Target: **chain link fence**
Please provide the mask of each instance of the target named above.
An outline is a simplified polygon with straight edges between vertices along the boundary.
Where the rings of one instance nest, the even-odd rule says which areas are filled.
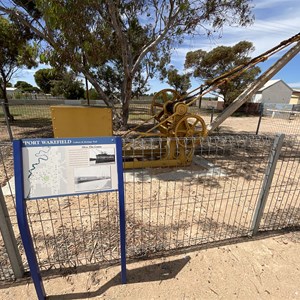
[[[263,114],[259,122],[259,127],[257,132],[265,134],[283,133],[287,135],[300,135],[300,105],[290,105],[285,107],[285,109],[268,108],[268,106],[264,107]]]
[[[131,162],[133,168],[124,170],[126,209],[127,250],[128,258],[145,258],[165,252],[252,235],[256,214],[270,161],[270,154],[274,148],[275,132],[284,131],[280,127],[271,131],[269,126],[264,128],[264,116],[261,123],[261,132],[269,132],[269,136],[247,135],[236,135],[212,136],[205,139],[181,139],[177,140],[163,139],[124,139],[125,150],[123,157],[125,162]],[[120,260],[119,237],[119,215],[117,194],[111,193],[96,194],[27,201],[28,218],[39,265],[42,270],[71,268],[96,264],[111,264]],[[300,225],[299,176],[300,148],[299,135],[293,134],[285,137],[276,167],[260,225],[258,230],[273,230],[289,227],[295,228]],[[29,271],[18,231],[14,200],[14,187],[12,149],[11,142],[0,143],[1,175],[1,184],[7,208],[25,271]],[[7,280],[13,278],[12,268],[3,242],[0,237],[0,280]],[[43,129],[35,135],[29,131],[34,128],[27,125],[23,127],[19,125],[15,127],[21,129],[16,136],[20,138],[48,136],[49,131]],[[182,165],[182,157],[193,157],[191,164],[187,166]],[[34,117],[27,117],[23,108],[22,113],[17,111],[13,113],[21,119],[21,115],[33,121]],[[148,167],[138,168],[144,161],[157,166],[154,168]],[[299,119],[290,120],[284,119],[283,126],[288,126]],[[35,113],[45,119],[50,119],[48,112]],[[277,120],[275,116],[265,117],[273,123]],[[292,125],[294,127],[299,129],[299,125]]]
[[[30,138],[42,138],[53,137],[53,133],[51,113],[51,106],[65,105],[70,106],[86,106],[88,105],[86,100],[52,100],[46,99],[44,100],[13,100],[8,104],[2,103],[2,107],[0,110],[0,126],[2,132],[1,141],[12,141],[13,139]],[[144,122],[148,125],[153,125],[154,120],[152,117],[151,104],[150,97],[141,101],[135,101],[130,104],[129,111],[129,117],[128,122],[130,126],[135,126]],[[202,115],[208,123],[211,117],[210,106],[205,105],[206,108],[201,110],[195,106],[189,108],[190,112]],[[89,106],[105,107],[103,101],[99,100],[91,100]],[[121,106],[117,104],[115,109],[121,114]],[[13,121],[9,120],[9,115],[13,115]]]

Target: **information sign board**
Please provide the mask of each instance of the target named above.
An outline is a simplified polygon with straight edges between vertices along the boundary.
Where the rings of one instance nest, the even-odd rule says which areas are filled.
[[[122,141],[120,137],[95,137],[91,138],[72,138],[50,139],[33,139],[13,140],[15,182],[16,190],[16,207],[18,224],[31,275],[36,291],[39,300],[46,300],[46,294],[43,283],[29,226],[27,218],[26,201],[34,199],[59,197],[69,195],[117,191],[119,196],[119,215],[121,262],[121,282],[126,284],[126,247],[125,214],[124,188],[122,160]]]
[[[32,139],[22,140],[23,171],[24,185],[24,193],[25,199],[33,199],[62,196],[76,194],[118,190],[118,184],[116,147],[111,138],[64,138],[62,139]]]

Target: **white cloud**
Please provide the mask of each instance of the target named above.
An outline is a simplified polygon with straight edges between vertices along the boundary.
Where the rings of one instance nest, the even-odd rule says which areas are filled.
[[[289,86],[293,88],[300,88],[300,80],[299,82],[295,82],[289,83]]]
[[[282,41],[298,33],[300,28],[300,6],[298,1],[294,0],[278,1],[280,0],[254,0],[255,7],[254,14],[258,8],[269,8],[262,17],[260,14],[260,18],[256,17],[254,24],[248,27],[242,27],[224,26],[223,33],[221,38],[216,37],[210,40],[202,36],[187,40],[184,45],[186,47],[188,42],[190,49],[189,51],[198,49],[211,50],[215,47],[220,45],[231,46],[242,40],[251,41],[254,45],[256,50],[253,55],[258,55],[280,43]],[[282,6],[282,9],[272,9],[276,6]],[[185,48],[183,50],[187,52]]]
[[[174,50],[172,58],[172,63],[179,71],[183,72],[183,67],[185,59],[186,53],[190,51],[194,51],[200,49],[208,51],[220,45],[231,46],[243,40],[251,41],[256,49],[252,54],[253,58],[276,46],[283,41],[299,33],[300,29],[300,9],[299,0],[253,0],[256,17],[253,25],[248,27],[225,27],[221,38],[216,37],[212,39],[208,39],[204,36],[200,36],[192,38],[186,39],[183,45]],[[299,62],[300,58],[298,53],[298,56],[285,66],[280,73],[276,74],[276,78],[282,79],[292,87],[300,87],[300,76],[293,66]],[[283,51],[272,56],[271,61],[271,65],[276,60],[283,55]],[[199,82],[193,82],[193,87],[197,86]],[[157,85],[152,90],[159,90]]]
[[[297,3],[294,1],[296,0],[261,0],[263,1],[256,0],[255,3],[255,8],[258,9],[273,8],[274,6],[281,5],[284,3],[284,5],[293,4]]]

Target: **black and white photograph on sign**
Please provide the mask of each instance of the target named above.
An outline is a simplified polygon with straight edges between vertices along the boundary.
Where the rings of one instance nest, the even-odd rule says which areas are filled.
[[[115,153],[114,148],[93,148],[89,150],[89,159],[90,165],[100,164],[105,163],[114,163],[115,161]]]
[[[108,190],[112,188],[111,169],[110,165],[104,165],[99,166],[87,167],[74,168],[74,175],[75,191],[78,192],[91,191]]]

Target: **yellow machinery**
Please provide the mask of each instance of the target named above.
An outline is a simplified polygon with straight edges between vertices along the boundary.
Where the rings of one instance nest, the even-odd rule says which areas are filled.
[[[123,146],[124,155],[124,168],[131,168],[159,167],[176,166],[186,166],[190,164],[192,160],[196,146],[200,143],[201,137],[205,137],[218,126],[244,103],[250,99],[254,94],[258,90],[269,80],[300,51],[300,33],[282,42],[279,45],[267,51],[243,65],[239,66],[206,84],[192,91],[186,95],[179,95],[175,90],[169,89],[165,89],[155,94],[151,106],[152,117],[125,134],[124,137],[133,132],[142,125],[153,119],[157,122],[152,128],[145,132],[138,132],[138,137]],[[204,121],[200,116],[188,112],[188,107],[201,97],[243,73],[257,64],[264,61],[274,54],[296,42],[298,43],[288,51],[273,65],[258,78],[228,107],[210,124],[207,127]],[[146,149],[136,141],[143,137],[148,137],[165,138],[158,141],[158,145]],[[196,91],[196,94],[190,95]]]
[[[207,135],[206,125],[203,119],[199,116],[194,114],[188,113],[188,105],[184,97],[180,96],[175,90],[169,89],[164,89],[156,93],[152,101],[151,108],[152,118],[158,123],[146,132],[139,132],[136,140],[142,137],[154,137],[165,138],[160,142],[159,147],[147,149],[138,149],[136,144],[129,143],[124,146],[124,157],[131,159],[131,161],[124,161],[124,168],[164,167],[169,166],[185,166],[190,164],[193,157],[196,144],[199,143],[199,138]],[[138,126],[125,135],[136,130]],[[188,138],[186,139],[179,139],[181,138]]]

